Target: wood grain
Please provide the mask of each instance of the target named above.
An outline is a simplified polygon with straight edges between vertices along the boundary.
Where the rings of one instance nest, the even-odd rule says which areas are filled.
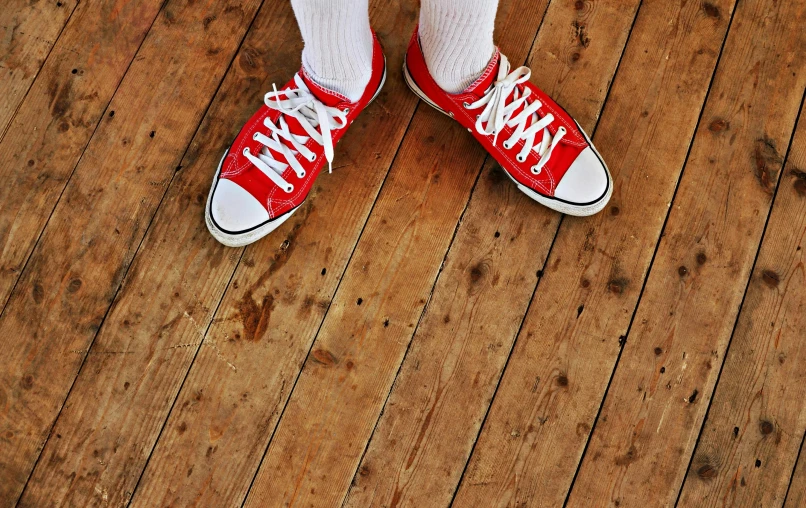
[[[416,7],[411,0],[393,4],[378,0],[371,5],[372,27],[377,31],[387,57],[388,79],[379,97],[356,121],[337,148],[333,175],[322,174],[302,210],[269,237],[247,248],[206,336],[203,329],[191,342],[204,344],[194,362],[133,499],[135,507],[164,504],[222,506],[243,500],[277,421],[281,409],[324,316],[418,102],[403,83],[399,72],[404,51],[416,22]],[[298,69],[301,44],[295,25],[289,3],[273,7],[261,13],[246,46],[262,55],[256,64],[287,59],[289,63],[276,66],[258,85],[264,92],[271,89],[271,81],[284,82]],[[198,216],[188,222],[204,234],[190,245],[207,245],[212,241]],[[209,165],[201,175],[201,188],[208,186],[215,166]],[[240,128],[242,113],[226,120],[227,129]],[[251,115],[255,103],[246,103],[240,107]],[[171,374],[154,373],[160,384]],[[278,38],[275,44],[264,46],[268,37]],[[169,301],[170,293],[158,295],[159,300]],[[223,272],[225,267],[213,267],[213,273]]]
[[[3,7],[0,11],[0,89],[3,99],[0,103],[0,141],[6,133],[12,118],[20,105],[48,55],[76,7],[78,0],[52,0],[48,1],[28,0],[5,0]]]
[[[733,506],[780,506],[783,502],[806,427],[806,413],[803,403],[806,396],[806,283],[803,246],[806,233],[806,171],[806,116],[801,108],[800,118],[761,247],[713,399],[680,496],[681,505],[713,506],[727,502]]]
[[[247,500],[247,506],[291,504],[326,506],[339,505],[347,492],[349,485],[429,296],[456,227],[485,158],[485,152],[464,129],[431,108],[419,108],[369,220],[280,421]],[[514,1],[503,3],[497,22],[498,44],[513,62],[524,62],[546,4]]]
[[[570,496],[568,506],[616,505],[671,506],[678,495],[744,294],[803,95],[806,84],[806,34],[798,28],[806,21],[806,4],[799,2],[782,4],[772,0],[748,0],[739,4],[691,152],[630,332]],[[766,40],[766,44],[747,44],[750,39]],[[735,79],[742,72],[747,79]]]
[[[352,484],[346,506],[448,506],[459,480],[526,310],[559,223],[561,215],[533,202],[514,186],[489,156],[483,174],[473,193],[429,303]],[[579,8],[573,3],[555,2],[550,5],[528,61],[543,62],[541,55],[564,55],[545,59],[547,65],[539,65],[535,78],[544,90],[556,90],[554,97],[592,133],[639,3],[629,0]],[[582,87],[564,85],[564,80],[580,81],[578,72],[587,76]],[[580,41],[576,27],[584,27],[585,38]]]
[[[600,214],[587,218],[566,217],[563,221],[491,407],[454,500],[455,506],[558,506],[564,503],[620,347],[620,336],[625,334],[671,199],[727,29],[733,3],[729,0],[712,4],[708,13],[696,2],[643,1],[593,140],[616,179],[611,204]]]
[[[0,145],[0,178],[4,183],[0,188],[0,308],[4,307],[46,223],[121,80],[162,5],[163,0],[147,0],[120,4],[103,0],[88,0],[77,7],[70,24],[62,33],[37,77]],[[45,2],[40,2],[35,9],[43,9]]]
[[[222,77],[221,68],[229,62],[259,4],[258,0],[199,3],[195,1],[174,0],[165,5],[111,103],[107,113],[85,151],[19,281],[0,320],[0,336],[4,337],[4,353],[0,359],[0,436],[0,456],[9,457],[0,471],[0,499],[17,499],[91,343],[104,318],[135,251],[205,110],[198,104],[208,104]],[[166,56],[165,48],[183,48]]]

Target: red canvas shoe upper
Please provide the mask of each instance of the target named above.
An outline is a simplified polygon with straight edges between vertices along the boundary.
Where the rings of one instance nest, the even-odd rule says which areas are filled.
[[[406,54],[406,69],[417,88],[434,105],[466,127],[516,182],[543,197],[577,206],[585,206],[609,198],[611,186],[608,172],[586,135],[569,114],[529,80],[531,71],[525,66],[511,71],[508,60],[497,49],[490,63],[481,76],[460,94],[450,94],[441,89],[429,73],[416,30]],[[556,208],[571,214],[575,211],[564,209],[561,205]]]
[[[280,91],[276,89],[265,95],[264,104],[245,124],[224,157],[210,197],[209,211],[216,228],[226,233],[239,233],[253,230],[290,213],[303,202],[324,165],[332,163],[334,147],[358,114],[371,102],[382,83],[385,70],[385,61],[378,40],[375,36],[371,78],[359,101],[352,102],[345,96],[316,84],[302,68]]]

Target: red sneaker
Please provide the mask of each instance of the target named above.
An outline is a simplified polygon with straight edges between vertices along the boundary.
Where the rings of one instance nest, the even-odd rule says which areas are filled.
[[[264,104],[244,126],[222,159],[216,172],[205,211],[206,224],[211,234],[224,245],[235,247],[246,245],[263,237],[278,227],[292,215],[305,199],[325,163],[332,164],[333,148],[359,113],[378,95],[385,81],[386,75],[385,59],[376,36],[374,44],[372,76],[361,98],[351,103],[345,96],[322,87],[313,82],[302,68],[281,90],[275,89],[265,95]]]
[[[511,72],[507,59],[497,49],[489,65],[481,76],[462,93],[450,94],[442,90],[429,74],[416,31],[410,42],[404,63],[404,78],[409,87],[425,102],[455,119],[472,133],[525,194],[548,207],[566,214],[582,216],[595,214],[604,208],[612,193],[612,179],[607,168],[588,137],[572,117],[543,92],[528,81],[531,71],[525,66]]]

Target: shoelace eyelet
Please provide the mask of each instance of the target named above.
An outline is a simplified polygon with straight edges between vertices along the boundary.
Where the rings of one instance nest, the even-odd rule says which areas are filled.
[[[531,172],[536,175],[537,175],[541,174],[542,170],[542,168],[537,168],[536,166],[532,166],[531,168]]]
[[[463,102],[462,104],[465,109],[469,108],[470,104],[471,103],[466,102]]]
[[[250,154],[250,151],[248,147],[247,147],[243,149],[243,155],[245,155],[245,156]]]
[[[294,191],[294,186],[290,184],[284,189],[285,191],[285,192],[290,194],[291,193]]]
[[[517,161],[522,163],[523,162],[526,160],[526,157],[524,157],[519,154],[516,157]]]
[[[303,170],[300,174],[297,175],[299,179],[305,178],[305,177],[307,173]]]
[[[343,111],[344,114],[349,114],[350,112],[350,108],[345,108]]]
[[[258,132],[254,133],[252,138],[254,139],[252,140],[257,140],[258,138],[258,133],[256,133]]]
[[[513,146],[511,144],[506,141],[505,140],[502,144],[505,149],[509,149]]]

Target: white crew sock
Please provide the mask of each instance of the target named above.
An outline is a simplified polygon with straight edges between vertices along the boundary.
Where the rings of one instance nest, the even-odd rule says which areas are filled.
[[[448,93],[458,93],[464,90],[480,76],[489,63],[494,53],[493,33],[498,0],[422,0],[419,27],[419,36],[427,67],[437,84]]]
[[[302,57],[303,66],[309,75],[317,84],[346,96],[352,101],[359,100],[371,77],[373,45],[373,38],[370,27],[368,11],[368,0],[290,0],[304,41]]]

